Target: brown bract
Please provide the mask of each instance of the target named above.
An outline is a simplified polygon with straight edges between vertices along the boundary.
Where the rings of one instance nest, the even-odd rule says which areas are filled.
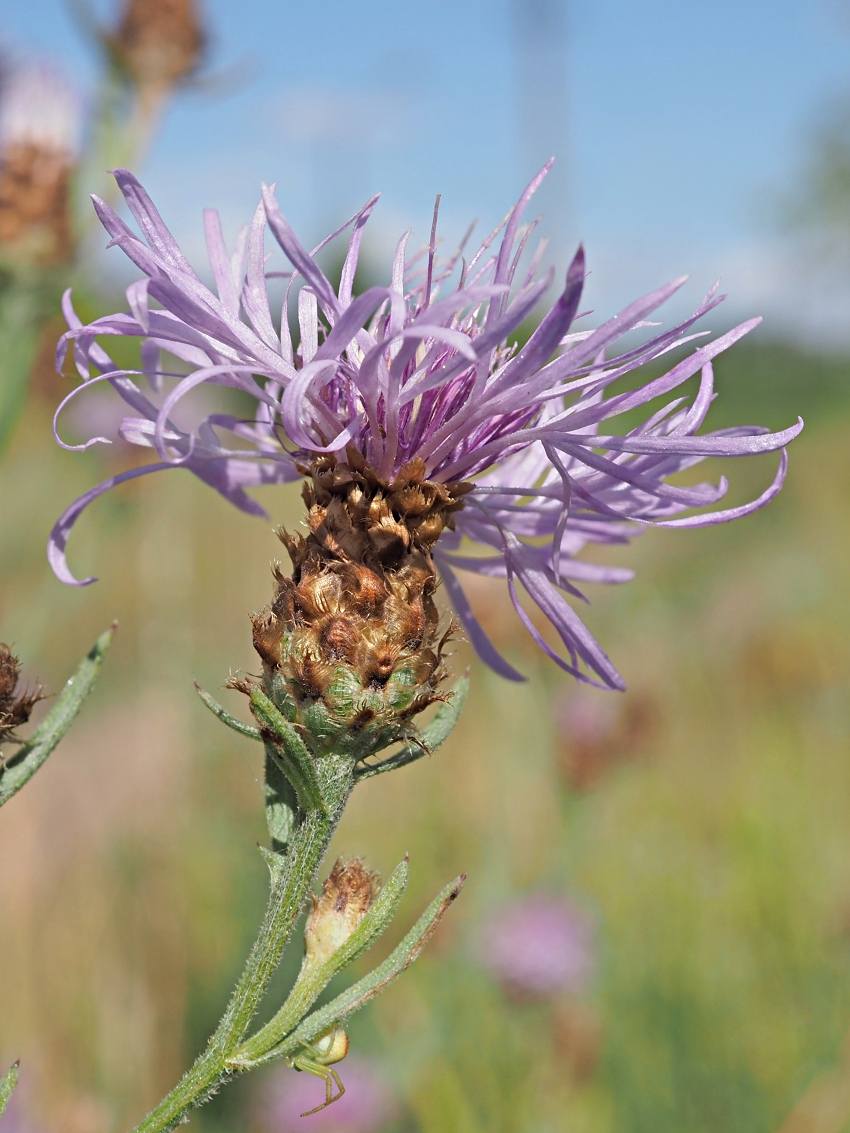
[[[424,461],[418,457],[404,465],[392,480],[382,479],[355,448],[349,446],[346,462],[340,462],[332,455],[317,458],[300,468],[308,478],[303,487],[303,496],[309,512],[308,522],[312,539],[331,554],[343,553],[351,561],[392,569],[410,550],[429,552],[445,529],[454,529],[453,515],[463,507],[463,498],[474,486],[469,482],[440,483],[426,479]]]
[[[192,74],[199,66],[206,41],[195,0],[128,0],[119,27],[108,41],[118,60],[138,86],[163,91],[170,89]]]
[[[7,645],[0,642],[0,743],[15,740],[14,729],[28,721],[35,704],[42,699],[41,689],[37,688],[33,693],[19,691],[18,687],[20,670],[20,662]]]
[[[438,698],[437,687],[444,675],[440,653],[449,633],[439,639],[439,614],[433,597],[438,581],[430,550],[440,533],[452,524],[452,514],[463,506],[462,496],[470,485],[442,485],[426,481],[421,460],[410,463],[390,484],[381,480],[360,460],[343,464],[330,457],[318,458],[307,467],[310,477],[304,486],[309,534],[304,536],[278,532],[291,557],[293,568],[290,578],[275,567],[276,591],[272,606],[253,617],[254,645],[268,670],[282,674],[296,700],[325,698],[332,685],[336,688],[341,666],[356,675],[361,690],[380,690],[403,673],[405,684],[411,691],[402,705],[396,698],[398,720],[407,720]],[[355,725],[363,727],[372,721],[364,718]]]
[[[70,207],[70,181],[73,165],[67,154],[28,142],[7,144],[0,156],[0,249],[4,255],[44,266],[53,266],[71,261],[73,253],[73,240]]]
[[[346,942],[362,921],[379,889],[380,876],[367,870],[361,858],[347,861],[340,858],[335,863],[329,877],[325,880],[321,898],[312,897],[313,909],[305,927],[305,950],[308,963],[322,963],[332,955]]]

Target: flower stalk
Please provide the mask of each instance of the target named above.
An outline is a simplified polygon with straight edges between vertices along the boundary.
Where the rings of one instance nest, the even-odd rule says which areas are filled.
[[[313,804],[309,793],[298,795],[295,825],[284,841],[279,800],[269,805],[268,799],[277,793],[267,791],[267,817],[272,844],[282,848],[264,852],[271,874],[271,888],[266,912],[245,968],[218,1027],[197,1062],[157,1107],[136,1128],[134,1133],[167,1133],[182,1122],[235,1075],[305,1047],[356,1009],[364,1005],[415,960],[463,885],[465,874],[443,890],[386,961],[332,1003],[308,1015],[310,1008],[330,980],[367,950],[389,926],[404,893],[409,872],[407,859],[399,864],[346,940],[318,963],[306,962],[286,1001],[270,1022],[248,1039],[244,1038],[263,998],[317,874],[322,859],[356,781],[355,762],[351,756],[328,755],[315,764],[319,798]],[[282,773],[282,765],[273,759],[266,764]]]
[[[175,1128],[191,1111],[210,1097],[233,1075],[229,1062],[245,1035],[276,969],[351,789],[350,777],[333,800],[331,815],[316,810],[305,819],[294,833],[286,854],[267,854],[271,875],[271,886],[267,908],[256,940],[229,1004],[205,1051],[178,1084],[136,1128],[135,1133],[162,1133]]]

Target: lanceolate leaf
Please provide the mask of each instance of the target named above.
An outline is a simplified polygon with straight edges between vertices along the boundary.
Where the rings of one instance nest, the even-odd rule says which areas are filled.
[[[19,1063],[15,1062],[10,1068],[0,1079],[0,1117],[2,1115],[14,1089],[17,1082],[19,1069]]]
[[[195,688],[200,698],[213,714],[230,728],[242,735],[257,740],[261,740],[261,733],[258,729],[240,720],[231,714],[195,682]]]
[[[5,767],[0,767],[0,807],[9,800],[31,778],[52,752],[66,733],[93,687],[100,671],[105,654],[111,643],[115,625],[101,635],[66,685],[52,709],[27,743],[7,759]]]
[[[283,853],[290,841],[294,828],[298,801],[295,790],[280,767],[271,744],[266,744],[264,792],[266,818],[273,851],[278,854]]]

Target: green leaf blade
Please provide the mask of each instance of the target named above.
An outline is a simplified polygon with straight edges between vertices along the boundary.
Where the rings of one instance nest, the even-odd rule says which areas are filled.
[[[246,1057],[252,1050],[253,1039],[236,1051],[228,1063],[241,1069],[260,1065],[309,1045],[329,1029],[363,1006],[380,993],[416,960],[463,887],[466,877],[464,873],[448,885],[438,894],[401,942],[384,962],[333,1000],[304,1019],[292,1033],[276,1046],[252,1058]]]
[[[260,730],[240,720],[230,713],[211,696],[195,681],[195,689],[202,701],[214,716],[233,730],[242,735],[255,740],[262,740]]]
[[[266,820],[273,851],[276,855],[283,853],[291,840],[294,831],[298,806],[298,798],[295,790],[281,768],[271,744],[266,744],[265,773],[263,786]]]
[[[67,732],[92,689],[99,675],[106,652],[111,644],[115,628],[114,624],[110,629],[101,634],[59,696],[56,703],[29,740],[14,756],[0,774],[0,807],[22,788],[43,764]]]
[[[409,861],[407,856],[393,871],[359,925],[345,943],[322,964],[312,969],[305,963],[297,980],[286,1001],[276,1015],[235,1053],[229,1061],[232,1065],[242,1067],[254,1063],[276,1047],[301,1020],[332,978],[371,947],[391,923],[406,889],[409,877]]]
[[[0,1117],[5,1110],[12,1093],[17,1083],[19,1070],[19,1063],[15,1062],[9,1069],[0,1079]]]

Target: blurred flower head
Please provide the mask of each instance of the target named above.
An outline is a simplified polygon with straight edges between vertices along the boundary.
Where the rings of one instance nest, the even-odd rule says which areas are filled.
[[[616,766],[645,752],[649,743],[657,736],[662,718],[655,698],[646,692],[641,693],[630,690],[625,699],[613,699],[590,687],[570,688],[555,702],[553,714],[560,769],[570,788],[577,791],[590,789]]]
[[[605,357],[629,333],[649,325],[645,319],[685,282],[680,279],[638,300],[597,329],[575,330],[585,274],[584,252],[577,251],[562,292],[522,347],[515,336],[553,282],[552,272],[539,277],[543,244],[521,269],[535,223],[522,225],[523,214],[548,167],[535,178],[504,222],[464,259],[465,242],[445,260],[436,257],[436,211],[429,245],[409,257],[409,231],[400,238],[385,284],[352,294],[360,244],[377,197],[310,253],[298,242],[269,187],[231,254],[225,245],[218,213],[205,212],[207,242],[217,295],[201,282],[138,181],[126,170],[115,171],[119,186],[144,238],[138,237],[104,201],[94,202],[107,233],[143,273],[127,292],[130,310],[83,325],[66,298],[69,331],[59,345],[59,366],[71,344],[84,386],[107,380],[132,409],[121,427],[123,439],[155,451],[158,461],[112,478],[85,494],[65,512],[52,532],[48,554],[60,579],[76,584],[63,554],[71,526],[87,504],[121,480],[170,467],[187,467],[245,511],[264,514],[245,488],[311,476],[326,499],[361,515],[368,535],[392,535],[433,557],[455,610],[481,657],[506,678],[523,679],[496,650],[476,620],[454,572],[458,569],[504,578],[519,616],[542,649],[569,673],[609,688],[624,688],[621,676],[564,597],[583,598],[577,582],[626,582],[632,572],[577,559],[586,543],[623,543],[644,525],[701,526],[736,519],[766,504],[780,489],[787,469],[784,447],[801,429],[802,421],[778,434],[750,425],[697,436],[714,396],[712,360],[759,322],[753,319],[688,354],[660,375],[614,395],[608,391],[617,380],[693,340],[692,325],[721,301],[713,290],[685,322]],[[727,491],[727,481],[672,487],[668,478],[710,456],[744,455],[783,450],[771,487],[749,504],[682,517],[687,508],[713,508]],[[175,405],[200,384],[227,385],[251,395],[257,406],[253,421],[215,413],[190,432],[177,428],[170,416]],[[274,324],[268,299],[265,242],[267,225],[291,265],[289,279],[279,328]],[[692,405],[676,396],[620,435],[602,428],[611,419],[664,398],[696,374],[701,378]],[[96,336],[135,336],[143,342],[141,370],[118,369]],[[352,231],[338,289],[333,287],[315,258],[318,251],[349,226]],[[518,600],[519,582],[564,643],[565,656],[554,649]],[[179,380],[155,403],[134,379],[145,374],[155,394],[166,377]],[[300,340],[292,341],[289,304],[295,303]],[[176,370],[163,370],[161,350],[180,360]],[[468,554],[464,539],[484,553]]]
[[[478,959],[510,993],[536,997],[547,997],[563,993],[577,994],[585,990],[592,976],[595,964],[592,926],[588,917],[574,902],[555,896],[540,894],[518,898],[496,910],[481,927],[477,935]]]
[[[617,727],[620,714],[620,705],[617,701],[594,694],[593,690],[570,690],[556,702],[554,710],[554,722],[559,736],[568,741],[595,743],[603,742],[613,734]]]
[[[70,209],[70,179],[78,153],[81,116],[81,104],[78,95],[57,70],[45,61],[12,67],[0,85],[0,255],[38,264],[51,265],[68,261],[74,251]]]
[[[196,0],[126,0],[121,19],[116,31],[104,37],[120,65],[139,88],[155,94],[166,92],[194,73],[200,64],[206,40]]]
[[[324,1083],[305,1072],[300,1073],[282,1068],[267,1082],[259,1112],[259,1128],[270,1133],[310,1133],[314,1130],[330,1133],[377,1133],[393,1117],[396,1107],[390,1090],[371,1062],[363,1057],[350,1056],[345,1060],[343,1078],[346,1092],[340,1099],[318,1113],[302,1118],[301,1114],[322,1102],[324,1095]]]
[[[13,66],[3,75],[0,84],[0,155],[4,156],[15,146],[29,146],[63,157],[69,162],[75,161],[79,152],[81,121],[81,101],[78,93],[54,66],[44,61]]]

